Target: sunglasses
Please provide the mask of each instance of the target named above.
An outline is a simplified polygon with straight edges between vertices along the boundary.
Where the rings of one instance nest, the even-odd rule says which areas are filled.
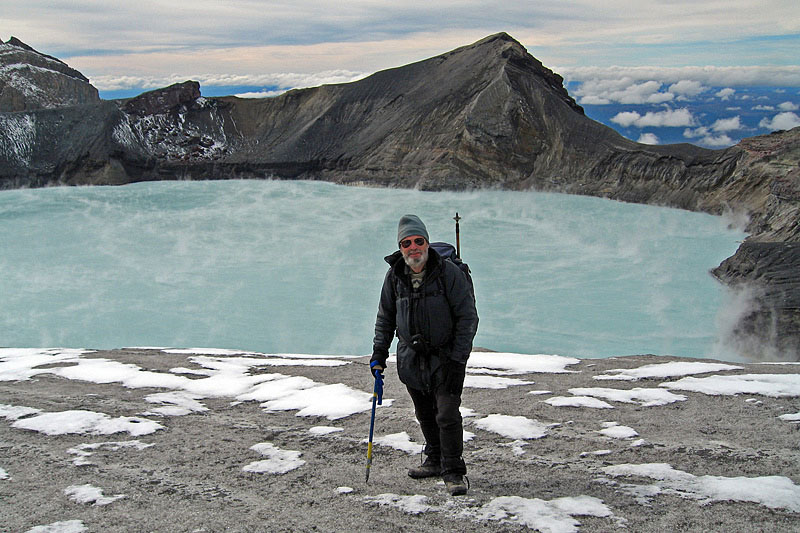
[[[424,238],[419,237],[414,239],[413,238],[413,242],[416,246],[420,247],[423,246],[426,242]],[[399,243],[401,247],[405,249],[406,248],[410,247],[412,243],[412,239],[407,239],[405,240],[404,240]]]

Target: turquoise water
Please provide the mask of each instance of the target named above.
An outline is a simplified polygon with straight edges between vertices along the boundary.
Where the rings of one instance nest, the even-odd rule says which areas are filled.
[[[735,251],[743,233],[729,229],[723,218],[671,209],[556,194],[498,191],[455,193],[344,187],[320,182],[215,181],[209,182],[162,182],[113,187],[56,188],[0,192],[0,346],[111,348],[137,346],[234,348],[268,353],[369,354],[378,296],[386,266],[382,258],[394,250],[397,220],[405,213],[416,213],[425,221],[433,240],[454,240],[454,213],[460,212],[462,255],[472,268],[481,322],[475,344],[500,351],[594,357],[647,353],[719,358],[717,343],[725,325],[719,323],[728,301],[724,289],[707,272]]]

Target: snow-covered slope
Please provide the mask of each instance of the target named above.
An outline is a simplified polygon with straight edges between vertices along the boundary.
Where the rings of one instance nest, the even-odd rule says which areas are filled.
[[[98,90],[89,83],[87,78],[58,59],[38,52],[18,39],[12,37],[8,42],[0,43],[0,112],[55,108],[95,102],[99,101]]]

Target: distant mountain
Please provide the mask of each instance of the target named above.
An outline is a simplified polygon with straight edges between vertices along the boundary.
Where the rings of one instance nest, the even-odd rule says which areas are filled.
[[[11,37],[7,43],[0,42],[0,111],[23,111],[100,102],[98,92],[80,72],[71,68],[56,58],[39,53],[15,37]]]
[[[457,190],[492,187],[519,190],[531,189],[590,195],[722,214],[725,210],[750,217],[751,239],[714,274],[727,282],[775,286],[779,278],[781,291],[762,290],[757,311],[743,318],[741,335],[770,338],[777,349],[800,359],[800,311],[783,294],[800,294],[800,281],[790,268],[799,255],[788,243],[800,242],[798,164],[800,149],[800,129],[746,140],[730,149],[713,151],[686,144],[657,146],[635,143],[588,117],[564,88],[562,77],[543,66],[509,35],[501,33],[430,59],[384,71],[355,82],[295,90],[270,99],[203,98],[198,83],[189,81],[125,100],[101,101],[87,79],[56,59],[42,55],[14,39],[2,45],[0,83],[0,189],[55,184],[121,184],[146,180],[253,178],[312,179],[346,184]],[[760,264],[764,256],[782,257],[775,275],[744,267],[740,260]],[[22,86],[18,72],[38,73],[44,69],[40,77],[29,76],[28,99],[5,95],[8,87]],[[757,241],[778,242],[775,248],[756,256],[746,251]],[[774,335],[763,330],[769,324],[779,324]]]

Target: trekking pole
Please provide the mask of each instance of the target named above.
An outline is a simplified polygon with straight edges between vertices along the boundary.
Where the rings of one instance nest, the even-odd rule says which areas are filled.
[[[460,233],[459,222],[461,217],[458,215],[457,211],[454,219],[456,223],[455,227],[456,237],[456,257],[460,258]]]
[[[368,483],[370,474],[370,470],[372,463],[372,458],[373,438],[376,409],[377,404],[382,403],[383,383],[383,377],[378,373],[376,373],[372,401],[372,409],[369,434],[368,443],[367,455],[366,474],[365,483]]]

